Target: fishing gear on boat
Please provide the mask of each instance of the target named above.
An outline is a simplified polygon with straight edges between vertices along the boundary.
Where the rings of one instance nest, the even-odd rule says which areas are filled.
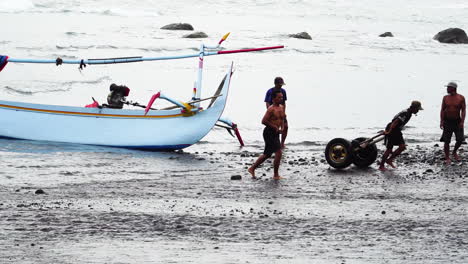
[[[137,102],[130,101],[126,101],[122,103],[124,103],[124,104],[138,107],[145,108],[148,106],[140,104]],[[148,109],[155,110],[159,110],[156,108],[151,108],[151,107]]]

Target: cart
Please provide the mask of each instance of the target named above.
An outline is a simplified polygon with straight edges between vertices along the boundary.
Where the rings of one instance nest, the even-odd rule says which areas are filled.
[[[331,167],[338,169],[343,169],[352,164],[359,168],[365,168],[374,163],[377,158],[378,150],[376,144],[377,143],[385,139],[384,131],[379,131],[377,135],[371,138],[359,137],[351,141],[341,138],[335,138],[328,142],[326,146],[325,153],[326,160]]]

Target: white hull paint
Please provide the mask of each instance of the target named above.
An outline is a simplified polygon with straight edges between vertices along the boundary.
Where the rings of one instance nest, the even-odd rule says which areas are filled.
[[[118,147],[157,150],[169,150],[182,149],[198,142],[211,130],[221,116],[226,103],[232,70],[232,65],[228,72],[221,94],[216,100],[213,106],[192,116],[185,117],[181,113],[181,109],[167,110],[150,110],[145,117],[144,110],[111,109],[107,108],[91,108],[64,106],[46,105],[5,101],[0,101],[0,137],[20,139],[74,143]]]

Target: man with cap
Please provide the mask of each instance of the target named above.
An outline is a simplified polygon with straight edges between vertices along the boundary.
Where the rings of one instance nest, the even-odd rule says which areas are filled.
[[[420,110],[424,110],[423,109],[419,101],[412,101],[410,107],[400,112],[394,117],[390,123],[388,123],[384,132],[385,138],[386,151],[384,153],[378,170],[385,171],[385,163],[389,165],[393,168],[397,168],[396,167],[393,162],[397,156],[403,152],[407,148],[403,137],[402,132],[403,127],[407,124],[413,114],[417,114]],[[393,147],[396,145],[399,147],[393,152]]]
[[[285,113],[286,111],[286,103],[287,97],[285,89],[282,88],[283,85],[285,85],[284,81],[282,77],[276,77],[274,80],[274,87],[269,89],[266,94],[265,98],[264,102],[265,101],[267,109],[272,105],[273,105],[273,100],[272,96],[275,91],[281,91],[283,98],[282,102],[280,103],[284,108]],[[287,135],[288,129],[288,123],[285,117],[284,122],[284,126],[282,131],[281,142],[281,148],[284,148],[285,140]]]
[[[451,163],[450,155],[450,149],[449,145],[453,134],[454,133],[456,137],[456,143],[452,152],[453,158],[457,161],[461,160],[457,153],[457,151],[461,145],[464,141],[464,124],[466,113],[466,105],[464,96],[457,93],[457,84],[454,82],[449,82],[446,86],[448,95],[444,95],[442,102],[440,114],[440,127],[443,131],[440,141],[445,143],[444,144],[445,162],[447,165]]]

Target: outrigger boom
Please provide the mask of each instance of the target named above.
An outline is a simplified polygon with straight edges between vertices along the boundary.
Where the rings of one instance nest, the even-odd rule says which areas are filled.
[[[168,60],[190,58],[195,57],[199,57],[201,53],[196,53],[198,54],[193,54],[174,56],[148,57],[124,57],[116,58],[94,59],[71,60],[45,59],[27,59],[7,58],[5,61],[15,63],[23,63],[54,64],[80,64],[91,65],[108,64],[125,63],[138,62],[149,61]],[[248,52],[259,51],[284,48],[284,46],[273,46],[267,47],[235,50],[211,51],[204,51],[202,56],[207,56],[227,54],[236,53]]]
[[[19,63],[54,64],[58,65],[67,64],[79,64],[79,70],[88,65],[110,64],[179,59],[199,57],[197,79],[193,88],[193,94],[191,100],[187,102],[175,100],[159,92],[153,95],[146,106],[131,102],[127,104],[145,108],[144,112],[140,110],[114,109],[100,107],[94,99],[97,106],[88,105],[95,108],[91,108],[34,104],[17,102],[0,101],[0,137],[64,142],[134,148],[165,150],[181,149],[196,143],[210,131],[217,122],[221,122],[231,135],[233,129],[242,147],[244,144],[235,123],[221,116],[225,106],[231,77],[233,72],[232,62],[229,69],[214,95],[201,100],[204,56],[208,56],[279,49],[285,46],[276,46],[230,50],[221,50],[221,44],[229,36],[228,32],[215,46],[200,45],[199,53],[174,56],[150,57],[128,57],[92,59],[64,60],[60,58],[55,59],[18,59],[0,55],[0,72],[8,62]],[[170,102],[176,106],[160,109],[152,108],[152,104],[159,98]],[[90,130],[84,133],[76,127],[94,127],[99,126],[106,130],[101,133],[95,133]],[[203,109],[199,103],[206,100],[211,100],[207,108]],[[107,135],[118,133],[118,136],[108,137]]]

